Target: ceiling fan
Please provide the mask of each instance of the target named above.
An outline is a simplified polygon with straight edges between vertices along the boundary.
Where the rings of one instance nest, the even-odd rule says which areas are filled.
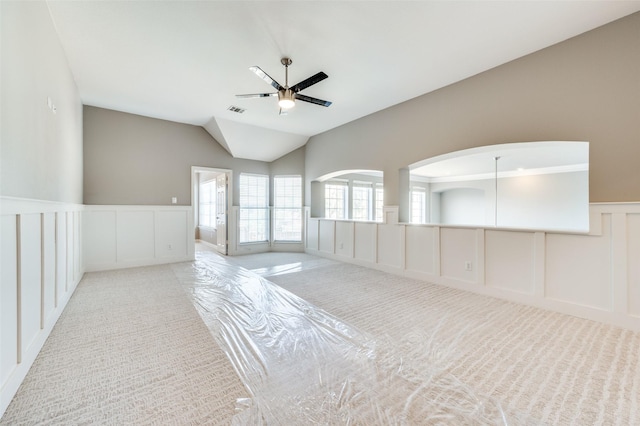
[[[249,94],[235,95],[239,98],[250,98],[278,96],[278,104],[280,108],[280,115],[286,115],[288,110],[295,106],[295,101],[298,100],[326,107],[330,106],[332,102],[319,99],[301,94],[299,92],[327,78],[327,74],[320,72],[290,87],[288,85],[288,68],[292,63],[291,59],[286,57],[281,59],[281,63],[285,68],[285,85],[283,86],[273,79],[258,66],[251,66],[249,69],[270,85],[277,89],[277,92],[269,93]]]

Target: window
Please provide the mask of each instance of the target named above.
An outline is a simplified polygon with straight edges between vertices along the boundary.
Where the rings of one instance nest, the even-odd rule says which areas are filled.
[[[342,181],[330,181],[325,184],[325,217],[333,219],[347,219],[348,187],[347,183]]]
[[[360,182],[354,181],[352,191],[352,219],[364,221],[371,220],[372,216],[372,209],[373,205],[372,201],[372,184],[367,182]]]
[[[198,208],[199,216],[199,226],[205,227],[216,228],[216,180],[211,180],[211,181],[200,183],[199,190],[199,204]]]
[[[241,174],[239,189],[240,195],[239,242],[243,243],[268,241],[269,229],[269,207],[268,203],[269,195],[269,177],[264,175]]]
[[[378,183],[375,188],[375,215],[374,220],[381,222],[383,221],[383,213],[384,199],[383,195],[384,193],[382,184]]]
[[[421,187],[413,187],[411,191],[411,212],[410,223],[426,223],[426,189]]]
[[[302,180],[300,176],[276,176],[274,179],[274,241],[302,241]]]

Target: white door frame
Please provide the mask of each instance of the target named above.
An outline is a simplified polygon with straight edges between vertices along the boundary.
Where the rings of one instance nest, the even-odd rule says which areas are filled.
[[[232,205],[233,184],[232,175],[232,171],[233,170],[200,166],[191,166],[191,206],[193,210],[194,218],[194,229],[191,231],[195,233],[196,228],[198,225],[198,207],[195,202],[196,198],[196,192],[199,185],[198,174],[201,173],[223,173],[227,175],[228,186],[227,187],[227,211],[225,212],[225,216],[227,243],[226,252],[229,253],[229,211]]]

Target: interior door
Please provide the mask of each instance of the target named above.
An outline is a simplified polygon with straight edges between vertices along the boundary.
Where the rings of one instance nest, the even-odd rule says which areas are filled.
[[[222,173],[216,177],[216,188],[217,192],[216,203],[216,219],[217,241],[217,250],[222,254],[227,255],[228,251],[227,228],[227,219],[228,209],[227,196],[228,178],[226,173]]]

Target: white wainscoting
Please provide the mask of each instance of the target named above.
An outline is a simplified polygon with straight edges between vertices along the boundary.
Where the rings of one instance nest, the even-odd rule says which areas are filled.
[[[194,260],[195,234],[193,220],[193,209],[189,206],[154,206],[86,205],[84,209],[84,258],[86,271],[97,271]]]
[[[612,324],[640,332],[640,203],[590,204],[590,232],[586,234],[491,228],[397,224],[389,220],[384,223],[363,223],[313,218],[307,218],[306,252],[370,267],[405,276]],[[398,217],[387,206],[389,218]]]
[[[0,261],[0,412],[0,417],[15,394],[83,275],[82,234],[83,205],[79,205],[8,197],[0,197]]]

